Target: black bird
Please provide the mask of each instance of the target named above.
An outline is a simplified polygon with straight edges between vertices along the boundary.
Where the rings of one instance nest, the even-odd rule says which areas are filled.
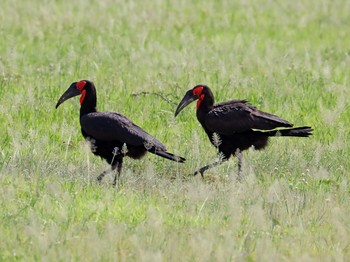
[[[184,158],[169,153],[164,145],[126,117],[121,114],[114,112],[97,112],[96,105],[97,99],[95,86],[91,81],[85,80],[72,83],[65,93],[61,96],[56,105],[56,108],[66,100],[75,96],[81,95],[80,100],[81,107],[80,110],[80,121],[82,136],[91,143],[92,152],[104,159],[111,165],[111,170],[108,169],[99,175],[97,179],[101,181],[104,176],[109,172],[118,169],[115,175],[113,184],[115,185],[121,173],[124,155],[135,159],[139,159],[144,156],[147,151],[170,160],[178,162],[185,162]]]
[[[306,137],[312,134],[313,129],[309,126],[272,130],[281,127],[292,127],[293,125],[287,121],[275,115],[263,112],[251,105],[245,100],[235,100],[214,104],[214,97],[209,87],[205,85],[197,85],[186,93],[176,110],[175,117],[188,105],[193,101],[197,100],[197,107],[196,116],[207,134],[209,139],[214,146],[218,147],[219,155],[219,161],[213,163],[205,166],[196,171],[194,175],[200,173],[203,178],[203,173],[208,169],[228,160],[233,153],[238,157],[238,179],[240,179],[242,163],[242,151],[252,147],[258,150],[264,149],[268,142],[269,137],[276,136],[283,136]]]

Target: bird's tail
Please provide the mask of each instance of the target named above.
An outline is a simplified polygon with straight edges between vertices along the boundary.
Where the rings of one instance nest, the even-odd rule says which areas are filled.
[[[290,128],[286,129],[269,131],[267,132],[269,136],[285,136],[302,137],[307,137],[311,135],[312,135],[313,130],[312,128],[308,126],[306,126],[302,127]]]
[[[182,163],[186,161],[186,159],[182,157],[174,155],[174,154],[164,151],[160,150],[155,150],[157,149],[153,148],[148,151],[150,152],[157,155],[173,161]]]

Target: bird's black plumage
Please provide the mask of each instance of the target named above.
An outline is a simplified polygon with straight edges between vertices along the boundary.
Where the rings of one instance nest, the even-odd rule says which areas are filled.
[[[85,139],[89,141],[93,153],[98,156],[106,160],[111,166],[113,171],[117,167],[117,172],[115,176],[114,183],[116,183],[117,178],[120,174],[122,168],[123,158],[126,156],[136,159],[143,157],[147,151],[167,159],[179,162],[185,162],[184,158],[169,153],[163,144],[134,123],[129,119],[121,114],[114,112],[97,112],[96,107],[97,100],[95,87],[93,83],[87,80],[81,81],[72,83],[68,89],[61,97],[57,103],[56,108],[66,100],[77,95],[81,95],[80,102],[81,106],[80,111],[80,118],[81,132]],[[100,181],[109,170],[105,170],[98,178]]]
[[[294,126],[287,121],[275,115],[258,110],[255,106],[251,105],[245,100],[235,100],[214,104],[214,97],[209,87],[205,85],[197,85],[186,93],[184,97],[176,109],[175,116],[184,108],[193,101],[198,99],[196,115],[198,120],[207,134],[212,144],[217,147],[222,158],[221,161],[205,166],[194,173],[203,175],[204,171],[219,164],[223,161],[228,160],[233,153],[238,157],[238,171],[239,177],[241,171],[242,151],[252,147],[258,150],[265,148],[268,142],[269,137],[274,136],[285,136],[306,137],[312,134],[313,129],[309,126],[293,128],[287,128]],[[274,129],[284,127],[285,129],[276,130]]]

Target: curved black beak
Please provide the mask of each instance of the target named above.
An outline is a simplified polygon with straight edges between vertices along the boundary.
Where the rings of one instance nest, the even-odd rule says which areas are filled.
[[[74,84],[73,82],[70,86],[60,98],[57,103],[56,106],[56,110],[58,107],[58,106],[68,99],[81,94],[81,93],[76,87],[76,81]]]
[[[185,95],[177,107],[175,114],[175,117],[188,105],[192,102],[198,99],[198,96],[196,96],[193,94],[193,90],[192,89],[188,91],[187,91]]]

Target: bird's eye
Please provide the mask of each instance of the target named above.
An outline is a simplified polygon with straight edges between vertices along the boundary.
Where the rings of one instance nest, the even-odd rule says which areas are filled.
[[[81,81],[77,83],[76,86],[78,90],[82,91],[85,85],[86,85],[86,81]]]

